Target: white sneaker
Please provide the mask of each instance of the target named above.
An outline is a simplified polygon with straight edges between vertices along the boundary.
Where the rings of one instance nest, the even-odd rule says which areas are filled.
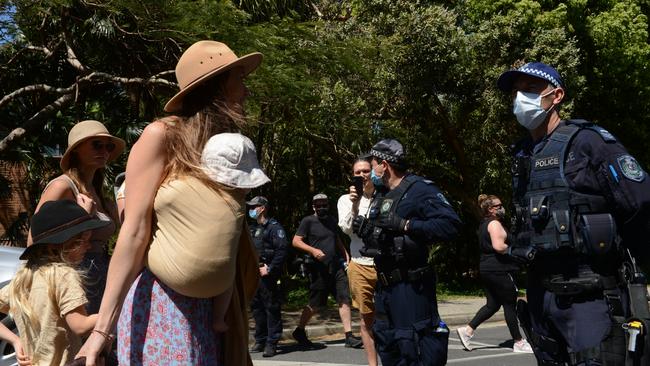
[[[473,336],[474,335],[469,335],[467,332],[467,328],[465,327],[461,327],[456,330],[458,336],[463,346],[466,350],[471,351],[472,349],[471,344],[470,346],[470,341]]]
[[[513,348],[513,352],[516,353],[533,353],[533,351],[531,345],[525,339],[521,339],[521,340],[514,343]]]

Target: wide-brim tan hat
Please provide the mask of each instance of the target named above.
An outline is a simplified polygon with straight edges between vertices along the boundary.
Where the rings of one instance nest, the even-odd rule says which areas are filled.
[[[109,162],[115,160],[124,150],[126,145],[125,141],[110,134],[105,126],[101,122],[93,120],[87,120],[75,124],[68,134],[68,146],[60,162],[61,169],[65,171],[69,168],[69,160],[72,152],[78,145],[91,138],[100,136],[103,137],[108,137],[116,146],[114,150],[110,152],[108,160]]]
[[[258,67],[261,62],[263,57],[261,53],[257,52],[238,57],[226,44],[220,42],[207,40],[197,42],[188,48],[180,58],[175,69],[175,73],[180,89],[180,91],[169,100],[163,109],[167,112],[177,112],[182,109],[183,99],[187,93],[194,89],[197,85],[209,78],[236,67],[242,67],[244,75],[248,75]]]

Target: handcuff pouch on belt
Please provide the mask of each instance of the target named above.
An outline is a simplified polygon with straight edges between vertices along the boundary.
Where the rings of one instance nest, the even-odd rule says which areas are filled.
[[[580,219],[578,223],[578,230],[580,234],[577,241],[581,243],[578,246],[582,253],[589,255],[599,256],[606,255],[616,246],[617,237],[616,224],[611,214],[606,213],[600,214],[588,214],[580,215]]]

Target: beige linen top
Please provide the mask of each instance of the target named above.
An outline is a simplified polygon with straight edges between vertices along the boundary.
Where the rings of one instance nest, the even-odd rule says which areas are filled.
[[[154,200],[154,221],[151,242],[146,259],[146,265],[157,278],[177,292],[186,296],[201,298],[209,298],[224,292],[234,282],[240,238],[243,226],[245,206],[243,197],[234,197],[234,191],[223,189],[215,189],[192,177],[183,177],[165,183],[160,187]]]
[[[28,356],[36,361],[33,365],[63,365],[74,358],[81,346],[81,338],[69,329],[63,317],[78,307],[86,305],[87,301],[80,277],[76,270],[68,266],[58,266],[54,274],[55,282],[54,292],[56,304],[49,299],[46,280],[39,271],[35,271],[29,298],[29,302],[34,313],[39,316],[40,332],[35,332],[26,327],[21,316],[15,316],[15,322],[18,329],[23,347]],[[11,284],[0,289],[0,310],[6,314],[9,310],[9,291]]]

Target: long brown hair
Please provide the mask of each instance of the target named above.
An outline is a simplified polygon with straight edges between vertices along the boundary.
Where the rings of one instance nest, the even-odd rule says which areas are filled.
[[[105,180],[105,168],[98,168],[95,172],[91,183],[100,200],[101,205],[114,222],[118,222],[116,210],[113,201],[107,198],[105,194],[106,181]],[[67,170],[63,172],[63,173],[70,178],[81,193],[90,197],[92,196],[84,184],[80,172],[80,162],[76,151],[72,151],[69,161],[69,166]]]
[[[499,200],[498,196],[492,195],[480,194],[478,197],[478,203],[479,207],[482,217],[486,217],[490,216],[489,212],[489,208],[493,205],[494,201]]]
[[[233,70],[216,76],[198,86],[184,97],[182,111],[176,116],[166,117],[158,120],[164,122],[168,126],[165,137],[166,141],[167,164],[165,168],[166,180],[170,180],[183,176],[192,176],[211,186],[216,185],[203,171],[200,166],[202,151],[209,138],[218,133],[239,131],[247,122],[246,118],[240,113],[227,107],[225,97],[226,93],[225,84],[230,72],[237,72]]]

